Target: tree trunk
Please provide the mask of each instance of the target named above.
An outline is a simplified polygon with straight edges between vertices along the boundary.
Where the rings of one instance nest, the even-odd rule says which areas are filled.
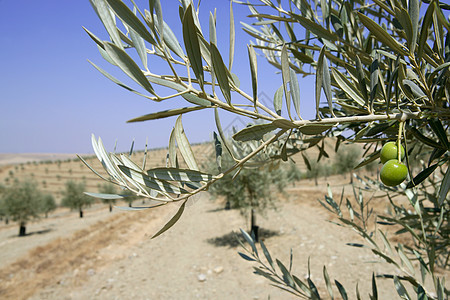
[[[129,202],[129,207],[132,207],[132,202]]]
[[[112,212],[112,204],[109,204],[109,212]]]
[[[80,219],[81,218],[83,218],[83,211],[80,207],[79,212]]]
[[[20,236],[25,236],[26,234],[26,226],[25,222],[20,222],[19,235]]]
[[[258,236],[259,230],[259,226],[256,225],[256,218],[254,209],[251,209],[251,228],[250,235],[254,238],[255,242],[258,242],[259,240],[259,234]]]

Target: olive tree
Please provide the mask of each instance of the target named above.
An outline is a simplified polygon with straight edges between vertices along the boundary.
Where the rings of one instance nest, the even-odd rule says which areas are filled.
[[[57,209],[57,205],[53,195],[48,193],[45,194],[42,194],[40,201],[40,210],[45,216],[45,218],[47,218],[49,213]]]
[[[7,218],[18,223],[19,225],[19,236],[26,236],[26,225],[30,220],[39,218],[41,211],[41,206],[42,194],[38,189],[36,182],[29,180],[25,180],[23,181],[17,181],[11,186],[7,188],[3,195],[2,200],[3,211]]]
[[[84,193],[85,189],[85,185],[84,182],[77,182],[70,180],[65,183],[65,190],[63,191],[62,206],[68,207],[71,209],[75,209],[79,211],[79,217],[83,219],[83,209],[91,205],[94,199]]]
[[[234,174],[228,174],[209,188],[209,193],[215,198],[225,196],[226,204],[225,208],[231,208],[240,209],[241,214],[246,214],[250,216],[250,231],[255,240],[258,240],[259,227],[256,221],[256,213],[263,213],[267,208],[276,206],[273,200],[285,187],[290,181],[296,178],[296,173],[294,169],[280,166],[279,164],[264,164],[262,165],[256,164],[252,167],[244,168],[238,171]],[[230,155],[222,155],[222,165],[226,167],[233,163]],[[216,163],[206,167],[211,173],[215,173],[217,169]]]
[[[337,215],[342,224],[353,228],[366,239],[372,252],[392,264],[408,265],[411,259],[419,260],[424,276],[429,273],[433,277],[434,291],[427,290],[415,273],[402,266],[400,275],[390,275],[400,296],[408,299],[404,284],[411,285],[419,298],[443,299],[449,293],[434,267],[436,251],[441,251],[441,255],[449,257],[447,236],[450,202],[447,195],[450,186],[449,153],[450,38],[448,15],[449,5],[438,1],[400,0],[329,0],[249,1],[241,6],[249,9],[252,22],[244,23],[243,28],[254,40],[247,45],[251,85],[241,88],[238,77],[232,73],[235,39],[234,14],[230,13],[230,32],[228,65],[219,49],[216,24],[223,16],[209,13],[208,36],[199,17],[200,13],[191,0],[181,0],[179,11],[183,36],[177,38],[164,18],[161,0],[151,0],[148,11],[136,7],[130,8],[120,0],[90,0],[110,37],[110,41],[104,41],[86,29],[105,60],[118,68],[140,87],[136,90],[93,63],[94,67],[116,84],[152,101],[161,102],[181,96],[187,105],[136,117],[128,122],[141,122],[178,115],[169,139],[167,165],[146,170],[145,162],[140,166],[126,156],[107,153],[100,138],[92,137],[93,149],[109,175],[103,178],[139,195],[157,202],[156,206],[182,203],[173,218],[155,236],[170,228],[181,216],[188,198],[227,176],[261,162],[287,161],[293,154],[315,147],[324,155],[324,141],[329,137],[337,137],[336,142],[364,143],[367,149],[356,169],[377,160],[383,144],[390,140],[407,149],[404,162],[398,149],[397,160],[388,160],[388,176],[397,177],[396,168],[401,169],[402,180],[388,186],[377,181],[361,178],[364,184],[386,192],[389,199],[394,194],[410,201],[410,209],[395,207],[395,215],[383,217],[387,224],[395,224],[410,233],[413,247],[381,248],[356,220],[352,206],[348,204],[349,218],[343,216],[341,208],[328,192],[326,202]],[[200,110],[214,110],[216,125],[215,138],[216,160],[221,173],[212,175],[200,169],[183,127],[181,116]],[[270,105],[258,99],[258,54],[262,54],[269,63],[279,70],[281,84]],[[318,299],[317,289],[309,278],[307,284],[292,275],[280,262],[277,278],[279,286],[301,297]],[[231,144],[223,132],[220,120],[221,110],[249,119],[250,125],[233,134]],[[315,99],[301,99],[299,76],[314,76]],[[300,108],[302,100],[315,108],[315,117],[307,120]],[[148,56],[166,62],[167,70],[150,66]],[[223,151],[233,159],[232,165],[221,169]],[[420,171],[414,173],[409,164],[418,159],[424,162]],[[251,255],[258,255],[254,241],[247,235]],[[344,299],[348,298],[344,287],[336,281],[336,286]],[[377,298],[375,276],[371,298]],[[261,269],[256,274],[273,278]],[[448,266],[448,259],[443,259],[444,267]]]

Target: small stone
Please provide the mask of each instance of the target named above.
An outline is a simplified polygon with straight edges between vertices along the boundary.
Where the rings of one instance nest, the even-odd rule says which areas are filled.
[[[88,276],[92,276],[96,274],[94,273],[96,273],[94,269],[93,270],[92,268],[88,270],[87,273]]]
[[[198,281],[202,282],[206,281],[206,275],[202,273],[203,274],[199,274],[197,277]]]
[[[214,273],[219,274],[223,272],[224,270],[225,269],[221,266],[218,266],[213,269]]]

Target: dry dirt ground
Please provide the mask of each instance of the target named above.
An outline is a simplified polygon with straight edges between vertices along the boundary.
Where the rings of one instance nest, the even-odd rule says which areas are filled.
[[[269,281],[252,273],[252,267],[257,265],[244,260],[236,254],[242,248],[233,246],[235,242],[232,232],[248,226],[246,219],[235,210],[222,210],[223,203],[210,201],[208,193],[203,193],[189,204],[179,222],[166,233],[155,239],[149,239],[178,209],[172,205],[149,211],[131,212],[115,209],[110,214],[106,206],[98,205],[86,211],[85,218],[79,220],[77,213],[61,209],[48,218],[28,225],[29,236],[22,238],[17,237],[17,224],[2,225],[0,232],[0,299],[269,299],[292,299],[293,296],[270,285]],[[346,287],[351,299],[355,299],[355,288],[357,283],[364,300],[369,298],[371,273],[396,272],[384,262],[372,263],[379,260],[368,250],[346,246],[345,242],[361,242],[351,229],[343,229],[329,222],[331,215],[318,205],[316,199],[322,198],[326,190],[322,184],[317,187],[310,181],[302,181],[286,190],[288,196],[277,199],[278,210],[269,210],[266,215],[258,217],[258,223],[266,234],[265,242],[272,255],[287,264],[291,247],[294,255],[293,271],[300,279],[307,276],[308,257],[311,261],[311,277],[325,296],[322,268],[326,266],[332,280],[336,279]],[[378,279],[379,299],[397,299],[392,281]]]

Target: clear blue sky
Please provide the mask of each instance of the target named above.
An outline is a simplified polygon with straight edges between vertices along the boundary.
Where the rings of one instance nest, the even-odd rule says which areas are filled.
[[[89,59],[133,87],[138,88],[118,70],[110,66],[100,55],[95,44],[83,30],[82,25],[104,40],[109,39],[103,26],[93,10],[88,0],[48,0],[44,1],[26,0],[0,0],[0,47],[0,153],[48,152],[53,153],[93,153],[90,142],[91,133],[101,136],[108,150],[112,151],[117,138],[119,151],[127,150],[134,138],[137,149],[143,149],[147,136],[150,148],[166,146],[175,118],[131,124],[125,123],[129,119],[149,113],[176,107],[182,101],[155,103],[133,94],[111,82],[91,66],[86,60]],[[251,94],[250,76],[246,46],[251,38],[242,31],[239,21],[252,22],[246,17],[249,13],[248,8],[234,4],[237,39],[233,70],[239,77],[243,89]],[[202,27],[207,30],[209,11],[217,7],[218,44],[226,62],[228,58],[229,19],[229,1],[201,1],[200,12]],[[183,116],[183,123],[190,142],[208,141],[215,129],[213,111],[196,112]],[[266,63],[263,57],[258,58],[260,92],[265,92],[270,98],[281,84],[281,76],[274,74],[277,70]],[[182,43],[177,0],[162,1],[164,18]],[[299,81],[303,103],[307,102],[312,105],[303,104],[305,110],[312,111],[313,88],[310,82]],[[233,122],[234,116],[223,114],[223,127]],[[148,1],[136,1],[140,9],[148,8]],[[148,67],[156,73],[155,66],[150,63]]]

